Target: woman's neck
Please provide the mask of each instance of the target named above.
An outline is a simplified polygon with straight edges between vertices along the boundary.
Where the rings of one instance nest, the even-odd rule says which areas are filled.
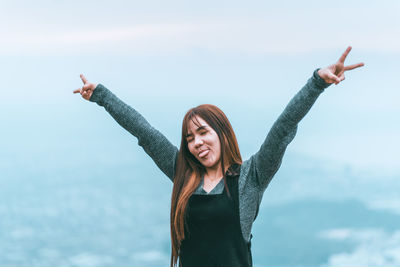
[[[222,169],[220,164],[216,164],[218,165],[214,167],[216,168],[208,168],[206,169],[205,178],[206,178],[213,181],[219,179],[223,177],[223,174]],[[225,171],[227,170],[229,166],[225,166]]]

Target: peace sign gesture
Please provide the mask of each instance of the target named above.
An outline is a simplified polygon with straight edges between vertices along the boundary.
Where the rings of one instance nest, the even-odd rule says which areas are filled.
[[[83,84],[82,88],[74,90],[73,93],[80,93],[84,99],[89,100],[93,92],[97,85],[98,84],[89,83],[83,74],[81,74],[80,77],[84,85]]]
[[[344,72],[350,70],[364,66],[364,63],[359,63],[346,66],[344,66],[344,62],[347,56],[353,47],[349,46],[336,63],[324,68],[320,69],[318,72],[319,76],[323,79],[324,79],[326,83],[335,83],[336,85],[345,79]]]

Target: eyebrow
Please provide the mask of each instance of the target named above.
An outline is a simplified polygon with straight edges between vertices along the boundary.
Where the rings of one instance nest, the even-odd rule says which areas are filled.
[[[203,125],[199,127],[196,129],[196,132],[198,132],[205,129],[207,126],[205,125]],[[193,134],[189,133],[191,134],[187,134],[186,137],[187,138],[191,136],[193,136]]]

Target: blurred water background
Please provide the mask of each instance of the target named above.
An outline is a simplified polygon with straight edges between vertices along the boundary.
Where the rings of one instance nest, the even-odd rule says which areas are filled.
[[[289,146],[280,169],[265,192],[260,212],[253,228],[253,258],[255,267],[400,266],[400,167],[398,154],[400,143],[398,74],[400,70],[399,5],[396,1],[384,1],[378,4],[372,1],[339,1],[334,5],[317,1],[273,3],[269,1],[185,3],[181,1],[150,1],[145,3],[122,1],[41,1],[33,3],[22,1],[1,1],[0,22],[9,26],[1,29],[0,69],[2,78],[0,114],[0,267],[33,267],[168,266],[170,257],[169,218],[171,183],[137,144],[137,140],[118,125],[102,108],[71,93],[81,86],[79,74],[84,73],[90,81],[102,83],[141,113],[175,145],[179,145],[181,121],[189,107],[204,103],[216,104],[227,114],[237,135],[243,158],[247,159],[258,150],[272,124],[289,101],[311,75],[314,69],[334,62],[350,43],[354,48],[348,58],[348,63],[366,62],[366,67],[349,73],[342,85],[329,87],[320,97],[310,112],[300,124],[296,138]]]

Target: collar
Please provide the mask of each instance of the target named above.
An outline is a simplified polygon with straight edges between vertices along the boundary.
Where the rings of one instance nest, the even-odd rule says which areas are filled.
[[[240,169],[241,165],[236,163],[235,163],[231,165],[226,172],[226,176],[236,176],[240,174]]]

